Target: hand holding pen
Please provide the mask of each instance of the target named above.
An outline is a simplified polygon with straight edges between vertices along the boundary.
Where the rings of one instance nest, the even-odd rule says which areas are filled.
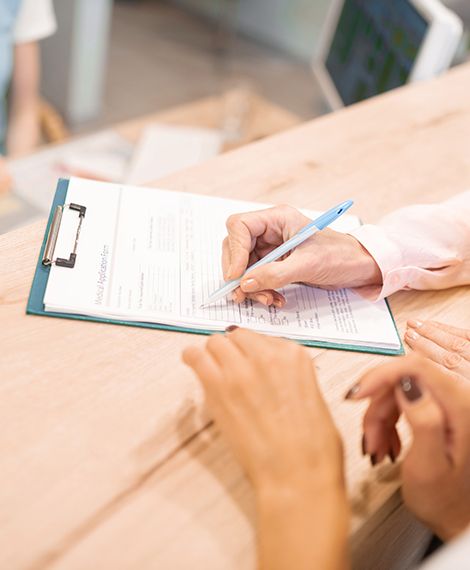
[[[232,292],[234,301],[240,303],[249,298],[268,306],[273,304],[280,309],[285,303],[285,298],[277,290],[291,283],[301,282],[310,285],[324,288],[357,287],[368,285],[380,285],[382,279],[380,271],[374,260],[354,237],[327,228],[310,237],[279,260],[255,268],[244,275],[247,268],[251,266],[296,235],[312,221],[295,208],[288,206],[278,206],[268,209],[234,215],[228,218],[227,225],[228,234],[223,243],[222,260],[224,279],[228,281],[242,277],[239,287]]]

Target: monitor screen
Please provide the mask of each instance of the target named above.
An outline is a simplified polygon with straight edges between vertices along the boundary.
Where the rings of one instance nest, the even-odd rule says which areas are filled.
[[[326,62],[326,67],[344,104],[348,105],[405,84],[409,76],[428,28],[428,23],[408,0],[345,0]]]

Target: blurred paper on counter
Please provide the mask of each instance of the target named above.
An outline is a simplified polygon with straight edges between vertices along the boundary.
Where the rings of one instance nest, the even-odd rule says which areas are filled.
[[[216,130],[199,128],[174,126],[154,123],[145,129],[135,149],[125,181],[128,184],[139,185],[157,180],[172,173],[197,164],[215,156],[221,152],[223,141],[222,133]]]

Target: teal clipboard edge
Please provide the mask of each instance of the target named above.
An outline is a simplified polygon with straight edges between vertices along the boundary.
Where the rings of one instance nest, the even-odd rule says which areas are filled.
[[[56,207],[65,203],[69,183],[69,179],[59,179],[45,232],[39,256],[26,309],[26,313],[31,315],[78,320],[137,327],[205,335],[212,335],[213,331],[142,322],[126,321],[69,314],[65,313],[45,312],[44,307],[44,297],[50,271],[49,267],[43,266],[42,261],[47,239]],[[387,299],[386,301],[387,306],[400,342],[400,348],[396,350],[379,348],[363,347],[355,345],[306,340],[297,342],[306,346],[321,348],[395,356],[406,354],[392,313]]]

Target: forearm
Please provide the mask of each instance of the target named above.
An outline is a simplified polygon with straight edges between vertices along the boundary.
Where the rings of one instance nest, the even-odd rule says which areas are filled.
[[[310,570],[318,568],[324,570],[343,570],[349,567],[348,552],[349,511],[344,489],[320,489],[313,486],[308,480],[280,488],[264,488],[257,495],[258,517],[259,567],[263,570]]]
[[[10,114],[9,125],[6,144],[7,152],[9,156],[21,155],[30,152],[38,145],[40,137],[39,118],[39,105],[37,101],[30,101],[27,105],[21,106],[17,106],[13,105]]]
[[[32,150],[39,143],[39,78],[40,74],[39,63],[39,51],[37,42],[20,44],[15,47],[14,69],[9,100],[9,124],[7,136],[7,151],[9,155],[23,154]]]
[[[351,233],[374,258],[382,273],[382,286],[361,289],[357,290],[370,298],[383,298],[401,289],[441,289],[470,283],[470,191],[466,191],[441,204],[411,206],[397,211],[384,218],[376,226],[370,225],[363,226]]]

